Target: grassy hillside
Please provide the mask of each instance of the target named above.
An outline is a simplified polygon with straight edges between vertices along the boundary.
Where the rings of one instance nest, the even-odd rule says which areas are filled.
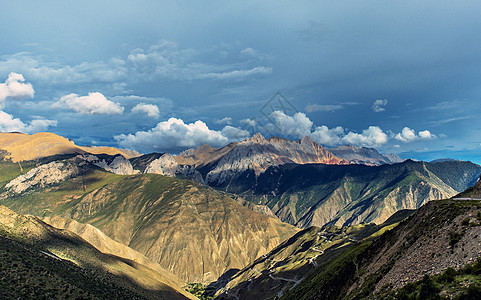
[[[95,226],[111,238],[138,251],[188,282],[211,282],[230,269],[239,269],[250,263],[257,257],[269,251],[296,232],[294,227],[243,207],[230,198],[202,185],[189,181],[152,174],[126,176],[116,175],[93,168],[81,176],[67,180],[59,184],[42,189],[35,190],[16,196],[5,196],[0,202],[17,211],[43,217],[59,216]]]

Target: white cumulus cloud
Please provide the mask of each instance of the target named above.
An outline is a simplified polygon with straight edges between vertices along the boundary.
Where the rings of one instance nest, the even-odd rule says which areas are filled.
[[[67,108],[76,112],[83,114],[122,114],[124,109],[119,103],[116,103],[109,100],[102,94],[98,92],[93,92],[95,93],[90,93],[86,96],[80,96],[74,93],[61,97],[60,100],[52,105],[53,108]]]
[[[378,99],[373,102],[372,109],[375,112],[380,112],[385,111],[385,106],[387,105],[388,101],[385,99]]]
[[[314,131],[310,134],[311,138],[318,143],[323,145],[332,146],[337,145],[341,143],[342,136],[344,135],[344,130],[343,128],[339,126],[335,128],[331,129],[324,125],[320,126],[317,126]]]
[[[16,99],[20,99],[33,98],[34,94],[34,89],[30,83],[25,83],[24,84],[25,80],[22,74],[14,73],[13,72],[8,75],[8,77],[4,83],[0,83],[0,101],[4,101],[8,98]]]
[[[293,116],[290,116],[280,111],[275,111],[269,115],[273,121],[273,124],[266,125],[266,129],[270,132],[277,132],[283,135],[301,138],[307,135],[311,136],[317,143],[324,145],[333,146],[341,144],[349,144],[368,147],[378,147],[388,142],[389,138],[379,126],[371,126],[360,133],[357,133],[350,131],[346,133],[345,129],[339,126],[330,130],[327,126],[316,126],[312,131],[313,123],[304,113],[297,113]]]
[[[133,109],[132,107],[132,112],[135,113],[144,113],[148,116],[152,118],[158,118],[160,114],[159,109],[157,105],[141,103],[138,103]]]
[[[380,146],[388,142],[388,137],[379,126],[369,126],[369,128],[364,130],[360,133],[349,132],[347,135],[342,138],[343,142],[349,144],[362,146],[367,147],[375,147]]]
[[[49,127],[58,125],[56,120],[36,119],[31,121],[29,125],[23,122],[18,118],[15,118],[11,115],[3,111],[0,111],[0,132],[14,132],[33,133],[37,132],[44,131]]]
[[[428,130],[420,131],[417,135],[414,130],[408,127],[404,127],[402,131],[394,136],[395,139],[402,142],[407,143],[416,141],[421,140],[425,140],[434,139],[438,137],[429,131]]]
[[[267,124],[267,130],[274,132],[276,131],[283,135],[296,137],[301,138],[305,136],[310,134],[313,123],[304,113],[299,112],[292,116],[287,115],[280,111],[274,111],[268,116],[273,120],[273,124]]]
[[[221,131],[212,130],[203,122],[199,120],[193,123],[184,123],[183,119],[171,118],[169,120],[160,122],[153,128],[147,131],[139,131],[133,134],[122,134],[114,137],[120,146],[131,149],[138,149],[142,151],[179,152],[187,148],[197,147],[206,144],[216,147],[220,147],[225,145],[230,142],[245,139],[250,135],[247,131],[229,126],[224,127]]]

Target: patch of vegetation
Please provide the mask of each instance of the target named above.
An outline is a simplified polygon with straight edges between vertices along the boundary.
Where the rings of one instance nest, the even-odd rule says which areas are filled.
[[[25,174],[33,168],[35,167],[35,162],[29,161],[18,163],[14,163],[9,160],[0,160],[0,188],[2,188],[10,181],[21,175]]]
[[[449,238],[450,236],[449,245],[452,247],[450,248],[454,248],[461,239],[463,236],[463,234],[456,231],[453,231],[449,232]]]
[[[186,291],[194,295],[201,300],[210,300],[215,299],[211,296],[206,295],[206,286],[201,283],[189,283],[185,288]]]

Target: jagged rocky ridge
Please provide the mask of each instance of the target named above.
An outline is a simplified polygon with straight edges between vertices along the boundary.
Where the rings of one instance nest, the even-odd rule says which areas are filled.
[[[239,143],[232,143],[219,149],[204,145],[196,149],[189,149],[176,156],[166,153],[162,154],[156,153],[126,158],[120,154],[113,155],[85,153],[85,149],[91,149],[97,151],[102,148],[78,148],[83,152],[80,159],[113,173],[123,175],[130,175],[140,173],[152,173],[170,176],[178,176],[215,186],[231,182],[244,172],[252,170],[256,177],[263,173],[270,167],[293,163],[298,164],[318,163],[340,165],[352,163],[361,163],[371,165],[377,165],[402,161],[398,156],[379,154],[375,149],[344,146],[332,149],[323,148],[307,136],[297,141],[292,141],[276,137],[266,139],[261,134],[257,134]],[[31,136],[20,134],[20,141],[28,140],[29,144],[42,139],[53,140],[63,147],[71,142],[52,134],[44,133]],[[16,143],[17,135],[4,136],[6,149],[12,150],[11,145],[10,138]],[[47,147],[51,153],[55,153],[55,147]],[[60,153],[67,152],[62,147]]]

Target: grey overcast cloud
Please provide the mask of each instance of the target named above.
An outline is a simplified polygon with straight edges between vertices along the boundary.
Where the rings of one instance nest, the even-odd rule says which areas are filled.
[[[20,131],[30,133],[49,131],[72,139],[79,145],[108,145],[146,152],[176,152],[206,144],[219,147],[260,132],[267,137],[273,135],[294,139],[307,135],[326,147],[348,144],[375,148],[384,153],[396,153],[403,158],[426,160],[448,157],[481,163],[481,17],[481,3],[475,1],[150,1],[3,1],[0,13],[1,36],[0,53],[0,131]],[[276,94],[284,105],[272,105]]]

